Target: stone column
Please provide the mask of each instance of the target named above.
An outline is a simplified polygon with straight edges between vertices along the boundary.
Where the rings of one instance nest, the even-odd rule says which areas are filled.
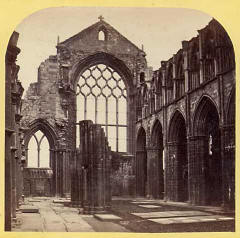
[[[222,160],[222,207],[227,208],[231,208],[231,209],[235,207],[235,154],[235,130],[234,125],[226,125],[222,127],[221,128],[221,138]]]
[[[205,155],[206,137],[204,136],[191,136],[193,137],[189,137],[189,170],[188,174],[189,178],[189,193],[190,197],[189,198],[191,203],[197,205],[205,205],[207,200],[206,187],[207,177],[209,172],[206,167],[205,164]]]
[[[174,201],[178,201],[178,195],[179,197],[178,190],[178,172],[177,149],[177,144],[175,143],[170,143],[169,141],[168,146],[168,155],[166,161],[167,162],[166,165],[166,199],[169,200]]]
[[[145,161],[147,158],[147,154],[145,150],[138,150],[136,153],[136,195],[139,196],[145,196],[146,194],[146,185],[145,183],[146,179],[145,175],[146,176],[144,169],[145,169],[144,166]]]
[[[151,198],[160,199],[158,198],[163,198],[164,187],[163,170],[163,163],[160,149],[152,147],[148,147],[147,150],[148,170],[147,175],[148,187],[148,191],[147,196]]]

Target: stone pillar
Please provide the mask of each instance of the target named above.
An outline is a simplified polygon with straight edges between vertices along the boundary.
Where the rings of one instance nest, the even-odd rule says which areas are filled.
[[[70,151],[65,149],[62,152],[62,164],[60,173],[61,175],[62,192],[62,196],[67,197],[69,196],[71,187],[70,186],[69,169],[69,155]]]
[[[169,141],[168,146],[168,155],[166,161],[166,199],[169,200],[174,201],[178,201],[178,195],[179,197],[178,190],[178,169],[177,150],[177,144],[175,143],[170,143]]]
[[[136,195],[139,196],[145,196],[147,191],[146,190],[146,183],[147,177],[146,179],[147,173],[146,175],[145,165],[144,165],[147,161],[147,155],[146,150],[138,150],[136,153],[136,179]]]
[[[152,198],[158,199],[161,198],[162,200],[164,193],[164,186],[163,169],[163,165],[162,154],[161,156],[162,151],[160,149],[152,147],[148,147],[147,150],[147,159],[148,163],[147,174],[147,184],[148,190],[147,197]]]
[[[221,135],[222,163],[222,206],[225,208],[229,208],[233,209],[235,206],[235,130],[234,125],[226,125],[222,127],[221,128]]]
[[[204,161],[205,157],[206,139],[206,137],[204,136],[191,136],[193,137],[189,137],[189,154],[190,152],[189,159],[189,169],[188,176],[189,182],[188,180],[189,186],[189,199],[192,204],[199,205],[205,205],[207,200],[206,187],[205,185],[207,181],[207,178],[209,171],[208,172]]]
[[[72,192],[71,199],[73,204],[81,204],[83,209],[83,213],[90,214],[100,211],[104,210],[106,206],[110,206],[111,197],[110,184],[110,153],[106,138],[103,130],[100,125],[95,125],[90,121],[86,120],[80,122],[80,147],[79,151],[80,157],[78,155],[73,161],[72,170]]]

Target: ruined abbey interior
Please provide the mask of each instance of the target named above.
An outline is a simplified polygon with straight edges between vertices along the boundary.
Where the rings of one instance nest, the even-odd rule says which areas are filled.
[[[31,83],[22,99],[23,89],[17,72],[22,69],[16,64],[17,55],[21,53],[17,45],[18,33],[14,32],[9,42],[6,54],[6,76],[5,188],[5,231],[11,230],[12,221],[24,200],[28,197],[58,197],[68,199],[70,206],[81,208],[84,214],[92,214],[104,211],[111,207],[112,197],[121,197],[142,198],[167,202],[181,202],[196,206],[213,206],[225,209],[234,209],[235,199],[235,60],[232,42],[223,27],[214,19],[189,41],[182,41],[182,47],[168,61],[160,61],[159,69],[154,70],[147,65],[145,50],[140,49],[100,17],[99,21],[66,40],[56,44],[57,54],[51,55],[39,65],[37,82]]]

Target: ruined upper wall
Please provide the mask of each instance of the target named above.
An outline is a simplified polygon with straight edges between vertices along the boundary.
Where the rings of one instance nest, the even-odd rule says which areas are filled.
[[[145,71],[147,67],[147,63],[145,57],[145,53],[140,49],[123,36],[116,30],[106,22],[101,19],[100,21],[85,29],[79,33],[63,42],[62,42],[57,45],[58,54],[58,58],[60,65],[64,68],[69,79],[73,80],[74,74],[78,63],[97,53],[104,53],[109,55],[115,57],[123,62],[126,66],[130,72],[132,77],[132,84],[136,85],[139,78],[140,72]],[[102,32],[104,36],[103,40],[99,39],[99,33]]]
[[[230,85],[224,94],[228,97],[235,80],[234,72],[235,68],[235,59],[233,45],[227,33],[221,25],[214,18],[206,27],[198,31],[198,36],[192,38],[191,40],[182,42],[182,48],[167,61],[162,61],[159,70],[154,71],[153,76],[150,82],[143,84],[138,89],[138,94],[142,99],[138,105],[138,119],[142,118],[159,110],[164,106],[175,102],[188,93],[198,89],[220,75],[224,77],[226,86]],[[145,109],[142,111],[143,106]]]
[[[152,70],[147,70],[147,63],[145,57],[145,53],[118,32],[105,21],[101,20],[72,37],[63,42],[57,44],[57,56],[51,56],[40,65],[38,71],[38,81],[31,84],[27,92],[22,106],[23,116],[22,125],[26,127],[31,126],[34,121],[39,119],[44,120],[53,128],[59,139],[61,146],[65,145],[69,148],[75,148],[75,143],[72,135],[76,134],[75,124],[76,122],[76,83],[83,70],[95,64],[104,63],[115,69],[122,77],[125,81],[128,92],[134,94],[139,76],[140,72],[144,71],[148,73]],[[99,39],[99,31],[104,35],[104,39]]]

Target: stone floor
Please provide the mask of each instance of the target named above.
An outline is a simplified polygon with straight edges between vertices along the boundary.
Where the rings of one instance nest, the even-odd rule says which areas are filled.
[[[166,203],[161,200],[131,199],[125,199],[113,198],[111,209],[102,214],[87,215],[79,214],[78,208],[69,207],[70,199],[39,197],[34,197],[25,199],[25,204],[21,206],[21,210],[18,212],[16,221],[13,224],[13,231],[48,232],[175,232],[228,231],[234,231],[235,222],[233,213],[227,213],[218,207],[201,206],[191,206],[185,203]]]

